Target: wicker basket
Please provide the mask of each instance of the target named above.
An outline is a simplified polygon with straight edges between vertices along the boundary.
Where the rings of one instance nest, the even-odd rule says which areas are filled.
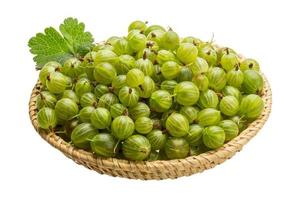
[[[265,105],[264,109],[260,117],[249,125],[247,129],[240,133],[241,134],[221,147],[221,148],[204,153],[197,156],[191,156],[184,159],[180,159],[165,161],[140,161],[136,162],[113,158],[103,158],[94,156],[92,153],[76,148],[63,140],[61,137],[57,136],[54,132],[48,133],[38,127],[37,116],[36,97],[40,91],[40,84],[37,83],[32,92],[29,104],[29,110],[30,118],[34,127],[41,137],[54,147],[58,149],[68,157],[77,163],[96,171],[101,174],[107,174],[112,176],[116,176],[134,179],[141,179],[145,180],[154,179],[162,179],[175,178],[183,176],[187,176],[212,168],[230,158],[237,152],[241,150],[244,145],[252,138],[254,137],[263,126],[267,119],[270,113],[272,100],[271,90],[268,82],[264,75],[263,75],[265,83],[262,95]]]

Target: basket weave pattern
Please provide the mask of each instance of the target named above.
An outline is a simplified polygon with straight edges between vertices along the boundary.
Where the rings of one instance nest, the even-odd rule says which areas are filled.
[[[214,150],[195,156],[191,156],[184,159],[180,159],[164,161],[140,161],[136,162],[113,158],[103,158],[94,156],[92,153],[76,148],[63,140],[62,138],[58,136],[53,132],[49,133],[39,128],[37,120],[37,113],[36,98],[40,91],[40,83],[37,83],[33,89],[29,104],[29,113],[32,124],[41,137],[54,147],[59,150],[69,158],[79,164],[96,171],[101,174],[107,174],[112,176],[116,176],[134,179],[141,179],[145,180],[154,179],[162,179],[175,178],[183,176],[187,176],[212,168],[230,158],[236,153],[241,150],[246,143],[257,134],[267,120],[271,110],[272,98],[271,90],[267,80],[264,75],[264,87],[262,95],[265,105],[264,109],[260,117],[249,125],[241,134],[221,147],[221,148]]]

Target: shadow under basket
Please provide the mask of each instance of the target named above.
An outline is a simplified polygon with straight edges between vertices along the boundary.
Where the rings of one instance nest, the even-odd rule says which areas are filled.
[[[268,82],[265,76],[262,74],[264,81],[264,88],[261,96],[265,104],[264,109],[259,118],[254,121],[243,131],[235,138],[222,146],[223,147],[195,156],[191,156],[184,159],[149,161],[131,161],[113,158],[105,158],[97,157],[91,153],[77,148],[66,142],[60,137],[53,132],[49,133],[39,128],[37,120],[37,113],[36,98],[40,91],[40,83],[37,83],[33,89],[30,99],[29,106],[29,113],[32,124],[41,137],[54,147],[62,152],[62,153],[75,162],[88,168],[96,171],[101,174],[105,174],[113,176],[123,177],[133,179],[144,179],[142,180],[158,179],[156,180],[172,178],[173,179],[178,177],[187,176],[212,168],[230,158],[242,149],[245,144],[258,133],[268,119],[271,110],[272,98],[271,90]]]

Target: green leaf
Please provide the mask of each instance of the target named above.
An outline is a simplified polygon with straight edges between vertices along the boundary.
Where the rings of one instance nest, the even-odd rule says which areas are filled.
[[[73,49],[70,50],[75,54],[76,53],[81,54],[85,54],[90,50],[93,45],[92,43],[94,42],[93,38],[90,32],[85,32],[85,27],[84,23],[79,23],[77,19],[73,18],[68,18],[64,20],[64,23],[60,25],[60,31],[64,37],[65,39]]]
[[[52,27],[50,27],[45,29],[44,34],[42,33],[37,33],[36,36],[30,39],[28,44],[30,48],[30,52],[35,55],[37,55],[33,58],[37,65],[37,69],[41,69],[43,65],[50,61],[56,61],[62,63],[68,58],[73,57],[73,56],[70,52],[67,44],[63,37]]]
[[[37,33],[35,37],[33,37],[29,40],[28,45],[30,48],[30,52],[35,55],[34,60],[37,65],[37,69],[42,69],[43,65],[50,61],[56,61],[62,64],[69,58],[74,56],[80,58],[90,51],[94,41],[92,36],[90,32],[85,32],[85,26],[83,23],[79,23],[77,19],[73,18],[66,18],[63,24],[60,25],[60,30],[61,34],[55,29],[52,27],[46,28],[43,33]]]

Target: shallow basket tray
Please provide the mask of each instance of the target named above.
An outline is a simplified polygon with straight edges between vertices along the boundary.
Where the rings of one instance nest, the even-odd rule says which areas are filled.
[[[270,87],[266,77],[262,74],[264,81],[264,88],[261,96],[265,104],[264,109],[260,117],[252,123],[234,139],[225,144],[221,148],[214,150],[195,156],[191,156],[184,159],[150,161],[131,161],[113,158],[105,158],[97,157],[91,153],[77,148],[66,142],[60,137],[53,132],[49,133],[39,128],[37,120],[37,113],[36,98],[40,91],[40,83],[37,83],[33,89],[29,104],[29,113],[32,124],[41,137],[54,147],[62,152],[62,153],[75,162],[88,168],[96,171],[101,174],[107,174],[112,176],[116,176],[134,179],[141,179],[145,180],[154,179],[166,179],[171,178],[171,179],[183,176],[188,176],[212,168],[230,158],[242,149],[243,146],[252,138],[256,135],[263,126],[267,120],[271,110],[272,96]]]

